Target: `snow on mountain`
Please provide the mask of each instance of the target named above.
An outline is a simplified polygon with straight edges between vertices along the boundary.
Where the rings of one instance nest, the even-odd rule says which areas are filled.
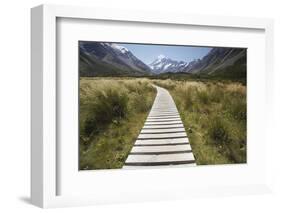
[[[107,45],[111,46],[111,47],[116,49],[120,51],[124,54],[125,54],[130,51],[126,48],[122,46],[118,45],[114,43],[109,44],[108,42]]]
[[[171,72],[175,73],[180,72],[193,73],[197,73],[212,74],[220,72],[233,72],[233,70],[242,75],[246,72],[246,49],[240,48],[221,48],[212,48],[204,57],[192,60],[188,63],[183,61],[177,61],[169,58],[163,55],[159,55],[149,66],[154,74],[159,74],[167,72]]]
[[[166,72],[179,72],[183,71],[188,64],[186,62],[173,60],[161,54],[150,64],[149,65],[153,73],[158,74]]]
[[[164,55],[160,54],[157,58],[160,60],[164,59],[165,58],[167,57]]]
[[[96,62],[102,63],[109,66],[110,64],[112,71],[114,67],[119,70],[123,70],[125,74],[126,73],[130,73],[135,75],[150,74],[152,69],[148,66],[139,59],[130,51],[126,48],[118,44],[114,43],[92,42],[84,42],[80,41],[79,44],[80,51],[84,54],[79,54],[84,56],[83,61],[86,61],[88,65],[87,66],[89,70],[93,70],[97,68],[88,64],[97,64]]]

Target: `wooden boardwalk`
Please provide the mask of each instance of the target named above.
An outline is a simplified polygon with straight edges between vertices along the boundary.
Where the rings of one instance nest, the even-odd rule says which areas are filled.
[[[157,90],[157,94],[150,112],[142,129],[123,167],[125,169],[151,168],[160,167],[172,167],[195,166],[196,164],[186,132],[179,114],[173,99],[167,90],[161,87],[155,86]]]

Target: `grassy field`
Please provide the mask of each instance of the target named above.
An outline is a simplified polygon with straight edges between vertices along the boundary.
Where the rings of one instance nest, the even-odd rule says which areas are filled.
[[[198,81],[186,81],[164,80],[154,80],[154,83],[169,90],[175,101],[184,123],[196,161],[197,165],[239,163],[246,163],[246,157],[246,87],[240,83],[227,82],[223,83],[222,82],[206,81],[202,82]]]
[[[143,78],[80,78],[80,111],[79,126],[80,130],[79,163],[80,170],[95,169],[113,169],[122,167],[144,123],[156,95],[156,91],[151,84],[155,84],[168,89],[174,100],[180,113],[188,135],[196,161],[198,165],[226,164],[231,163],[246,163],[246,157],[246,86],[238,82],[215,81],[177,80],[151,80]]]
[[[80,111],[79,126],[80,130],[79,161],[79,167],[81,170],[90,169],[113,169],[122,167],[142,127],[156,95],[156,91],[149,82],[148,80],[142,79],[120,78],[80,78]]]

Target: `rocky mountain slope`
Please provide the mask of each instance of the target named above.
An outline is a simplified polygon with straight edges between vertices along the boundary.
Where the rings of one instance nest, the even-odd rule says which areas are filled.
[[[80,76],[98,76],[135,75],[147,75],[151,74],[150,68],[135,56],[126,48],[114,43],[91,42],[87,42],[79,41],[79,64]]]
[[[244,48],[213,48],[208,54],[201,59],[198,59],[190,62],[186,68],[185,67],[184,72],[192,73],[199,74],[197,73],[204,74],[213,74],[224,73],[229,71],[246,72],[246,49]]]

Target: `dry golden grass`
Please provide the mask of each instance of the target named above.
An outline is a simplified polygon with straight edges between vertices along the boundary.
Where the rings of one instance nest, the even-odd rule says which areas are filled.
[[[80,169],[98,169],[121,168],[123,165],[143,125],[147,115],[154,100],[156,92],[151,83],[153,83],[168,89],[173,97],[185,126],[195,157],[197,164],[208,164],[246,163],[246,157],[246,87],[239,83],[210,82],[165,80],[154,80],[130,78],[80,78]]]
[[[79,119],[80,137],[79,148],[80,152],[79,165],[79,169],[110,169],[122,167],[144,123],[146,117],[152,105],[156,92],[149,81],[145,79],[119,78],[80,78],[80,115]]]

